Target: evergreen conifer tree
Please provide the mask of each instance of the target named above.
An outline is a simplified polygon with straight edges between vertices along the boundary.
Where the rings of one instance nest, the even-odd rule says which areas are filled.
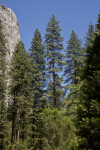
[[[34,34],[34,38],[32,39],[30,51],[31,65],[32,69],[32,73],[31,86],[33,95],[34,103],[37,104],[37,103],[42,106],[43,105],[42,102],[43,104],[42,99],[44,94],[45,80],[45,62],[44,51],[44,47],[42,43],[42,38],[40,33],[38,29],[36,29]]]
[[[31,98],[30,81],[30,69],[31,69],[30,65],[30,61],[29,56],[26,52],[23,44],[20,40],[16,46],[13,56],[11,64],[11,69],[9,73],[11,78],[10,90],[11,98],[10,105],[11,103],[12,121],[12,128],[11,143],[19,143],[22,139],[23,143],[25,139],[26,139],[27,133],[27,126],[28,116],[30,112]],[[21,149],[21,148],[22,147],[18,148]]]
[[[91,44],[88,45],[86,52],[87,54],[85,67],[81,77],[81,81],[82,80],[80,85],[78,110],[78,122],[75,124],[79,126],[78,133],[78,134],[81,138],[80,143],[79,141],[80,147],[80,149],[84,148],[85,149],[92,149],[92,150],[96,149],[100,149],[100,109],[100,90],[99,92],[100,86],[100,13],[99,13],[96,26],[95,32],[94,34],[95,36],[92,41]]]
[[[30,51],[31,65],[32,69],[31,70],[31,81],[32,97],[33,97],[32,100],[33,101],[32,108],[33,113],[32,114],[32,141],[31,146],[33,146],[33,149],[36,150],[42,147],[42,141],[41,136],[42,138],[41,129],[41,120],[40,115],[39,115],[42,110],[45,106],[45,101],[44,97],[45,93],[44,87],[45,89],[45,64],[44,49],[44,45],[42,43],[42,38],[40,33],[38,29],[36,29],[34,34],[34,38],[32,39]]]
[[[6,134],[7,126],[6,128],[7,121],[7,117],[6,104],[5,100],[6,88],[6,64],[5,59],[7,50],[5,45],[6,43],[6,41],[4,35],[2,31],[2,26],[0,21],[0,149],[3,150],[5,146],[6,142],[6,138],[7,134],[6,136],[7,132]]]
[[[62,52],[63,48],[63,43],[62,45],[63,37],[61,37],[61,30],[59,25],[59,21],[57,21],[55,16],[53,14],[52,17],[51,17],[49,22],[48,23],[46,30],[45,38],[47,53],[47,69],[48,75],[52,76],[51,77],[52,83],[52,88],[53,90],[52,95],[53,99],[54,107],[57,107],[57,89],[56,80],[59,78],[58,82],[59,82],[60,86],[61,85],[61,81],[59,77],[59,72],[62,70],[63,61],[62,61],[64,56]]]
[[[77,94],[78,90],[77,89],[80,79],[82,65],[84,53],[84,51],[81,45],[82,43],[80,39],[79,39],[77,34],[72,30],[70,37],[70,38],[67,43],[68,44],[67,46],[66,55],[65,66],[64,73],[66,86],[65,84],[65,92],[68,91],[68,92],[65,98],[66,102],[66,106],[68,117],[69,115],[71,119],[72,118],[75,122],[76,116],[76,109],[75,109],[77,102],[76,97],[77,99]]]
[[[57,101],[56,106],[57,108],[61,107],[61,102],[63,99],[64,93],[62,85],[61,87],[62,78],[61,78],[56,74],[55,84],[56,86],[56,94],[55,92]],[[53,88],[52,87],[53,83],[51,79],[48,84],[46,98],[47,96],[47,103],[49,108],[52,109],[54,107],[53,94],[52,95],[53,91]]]
[[[77,84],[79,79],[78,79],[80,75],[80,71],[82,62],[82,58],[83,54],[81,46],[81,40],[77,38],[79,37],[77,35],[72,29],[72,32],[70,38],[67,43],[68,43],[66,53],[66,63],[64,73],[65,79],[66,77],[65,83],[68,83],[72,85],[73,84]]]
[[[94,36],[94,26],[91,22],[88,29],[88,32],[86,33],[85,40],[85,48],[87,48],[87,46],[91,43]]]

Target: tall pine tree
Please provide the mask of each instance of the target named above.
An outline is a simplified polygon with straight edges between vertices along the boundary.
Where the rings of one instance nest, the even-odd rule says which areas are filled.
[[[28,55],[25,50],[23,43],[20,40],[16,46],[13,56],[11,64],[11,69],[9,73],[11,78],[10,90],[11,98],[11,102],[10,100],[11,105],[12,119],[12,128],[11,139],[11,143],[15,143],[21,141],[22,139],[23,143],[27,135],[27,126],[28,116],[30,112],[31,99],[30,84],[30,60]],[[18,148],[21,149],[21,148],[22,147]]]
[[[62,78],[61,78],[56,74],[55,84],[56,86],[56,94],[55,92],[56,96],[55,94],[57,101],[56,107],[58,108],[61,107],[61,102],[63,99],[64,93],[63,88],[61,84],[62,80]],[[50,80],[47,87],[47,92],[46,97],[48,106],[51,110],[54,106],[53,95],[52,96],[53,90],[52,86],[53,84],[52,80]]]
[[[42,43],[42,38],[40,33],[38,29],[36,29],[34,34],[34,38],[33,38],[31,43],[31,47],[30,50],[29,48],[31,61],[32,73],[31,85],[33,96],[34,102],[35,104],[39,103],[39,105],[43,105],[43,103],[42,99],[44,94],[45,80],[45,60],[44,51],[44,47]]]
[[[52,83],[52,88],[53,90],[52,95],[53,99],[54,107],[57,107],[57,99],[56,94],[57,96],[57,90],[56,81],[59,76],[59,74],[62,69],[63,61],[62,61],[64,56],[62,52],[63,48],[63,43],[62,45],[63,37],[61,37],[61,30],[59,25],[59,21],[57,21],[55,16],[53,15],[52,15],[49,22],[48,23],[46,30],[45,38],[47,53],[47,69],[48,75],[52,76],[51,77]],[[61,80],[57,81],[60,83],[61,86]],[[59,91],[61,89],[60,87]]]
[[[40,33],[38,29],[36,29],[34,34],[34,38],[32,39],[30,51],[31,65],[32,69],[31,70],[31,83],[32,95],[33,99],[32,97],[33,104],[32,105],[33,109],[32,118],[32,141],[31,146],[32,146],[34,150],[37,150],[38,148],[42,148],[41,143],[42,145],[41,136],[42,138],[41,129],[41,122],[40,113],[45,106],[46,102],[44,98],[45,92],[45,63],[44,46],[42,43],[42,38]]]
[[[78,134],[81,138],[80,143],[79,141],[80,147],[81,150],[83,148],[88,149],[92,149],[92,150],[96,149],[100,149],[100,109],[100,90],[99,92],[100,86],[100,13],[99,13],[96,26],[95,32],[94,34],[95,36],[92,41],[91,44],[89,44],[86,50],[87,55],[85,65],[85,67],[81,77],[81,81],[82,80],[80,85],[78,110],[78,120],[76,124],[79,128],[78,130]]]
[[[67,43],[68,43],[66,53],[66,60],[65,64],[66,62],[64,73],[65,79],[66,77],[65,82],[70,84],[73,85],[71,84],[76,84],[78,83],[78,79],[80,75],[80,71],[82,62],[82,58],[83,54],[81,44],[81,40],[77,38],[79,37],[77,35],[72,29],[72,32],[70,38]]]
[[[76,109],[75,109],[77,101],[76,99],[77,97],[77,90],[78,92],[77,88],[80,80],[81,69],[82,65],[83,57],[84,52],[82,46],[81,47],[82,43],[80,39],[79,39],[77,34],[72,30],[70,37],[67,43],[67,48],[65,52],[66,52],[65,65],[64,71],[65,83],[66,84],[65,87],[65,93],[66,91],[68,92],[65,98],[67,113],[70,117],[71,118],[75,120],[76,116]]]
[[[6,64],[5,59],[7,50],[5,45],[6,43],[5,37],[3,33],[2,28],[1,21],[0,24],[0,146],[1,150],[3,150],[5,146],[6,142],[6,135],[7,137],[6,133],[7,135],[6,130],[7,130],[6,126],[7,122],[7,117],[6,104],[5,100],[6,90]]]

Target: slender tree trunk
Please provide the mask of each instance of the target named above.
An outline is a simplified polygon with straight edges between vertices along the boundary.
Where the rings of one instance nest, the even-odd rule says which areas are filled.
[[[16,122],[17,116],[16,105],[15,96],[15,92],[14,95],[14,104],[12,104],[13,106],[13,111],[12,118],[13,116],[12,121],[12,130],[11,139],[11,143],[14,143],[14,140],[16,140]]]
[[[19,142],[20,136],[20,114],[19,117],[19,121],[17,134],[17,142]]]
[[[55,70],[55,65],[53,61],[53,94],[54,106],[56,109],[56,95],[55,82],[55,73],[54,68]]]
[[[77,63],[75,59],[74,62],[74,79],[75,77],[74,82],[76,86],[77,84],[77,71],[76,66],[77,68]],[[76,55],[75,52],[74,55]]]
[[[36,117],[35,119],[36,111],[36,99],[34,99],[33,108],[33,112],[32,125],[33,123],[32,130],[32,135],[33,145],[35,141],[35,126],[34,128],[36,121]],[[36,97],[35,96],[35,98],[36,98]]]
[[[11,139],[11,143],[14,143],[14,140],[16,140],[16,116],[17,116],[16,112],[13,112],[12,127],[12,132]]]

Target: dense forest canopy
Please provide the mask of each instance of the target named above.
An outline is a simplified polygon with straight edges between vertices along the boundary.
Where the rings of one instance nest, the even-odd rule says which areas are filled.
[[[7,50],[5,37],[2,30],[2,26],[0,22],[0,149],[3,150],[100,150],[100,11],[97,18],[97,24],[94,25],[90,24],[87,33],[85,37],[85,42],[83,46],[82,41],[78,36],[73,29],[67,42],[66,50],[64,50],[63,45],[63,41],[64,39],[61,34],[61,28],[55,16],[56,15],[52,15],[47,25],[45,36],[45,40],[44,42],[40,32],[37,28],[34,33],[30,47],[27,53],[24,47],[24,45],[21,40],[17,43],[13,55],[9,72],[6,72],[6,63],[5,59]],[[9,98],[6,102],[6,92],[7,90],[6,79],[10,77],[11,80],[8,91],[9,91]]]

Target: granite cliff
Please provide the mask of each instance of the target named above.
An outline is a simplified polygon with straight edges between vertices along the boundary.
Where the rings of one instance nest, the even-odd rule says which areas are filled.
[[[0,5],[0,21],[2,26],[3,34],[5,35],[6,43],[7,52],[6,56],[5,60],[6,58],[7,69],[7,73],[10,67],[10,64],[13,53],[15,49],[15,47],[18,41],[20,40],[19,27],[15,13],[9,8],[4,7],[6,6]],[[6,82],[7,82],[7,87],[9,86],[10,78],[9,76]],[[6,101],[8,98],[8,94],[6,94]]]
[[[16,44],[18,41],[19,40],[20,40],[19,28],[16,16],[13,11],[9,8],[4,7],[6,6],[0,5],[0,19],[2,26],[4,36],[5,34],[6,44],[7,50],[8,50],[6,58],[7,64],[9,64],[11,60],[12,55],[15,48]]]

